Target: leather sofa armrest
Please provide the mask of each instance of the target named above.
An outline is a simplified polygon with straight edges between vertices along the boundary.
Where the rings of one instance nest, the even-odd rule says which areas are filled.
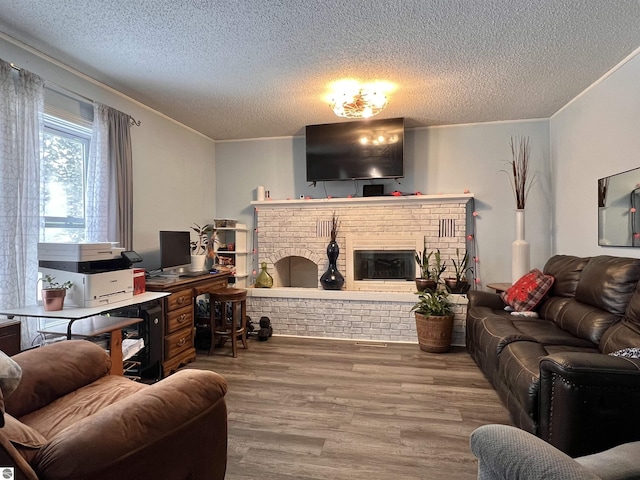
[[[620,444],[640,439],[640,360],[617,357],[596,353],[566,352],[543,357],[540,362],[539,436],[572,457],[586,455],[605,450]]]
[[[156,478],[224,479],[226,469],[227,425],[226,405],[224,399],[227,389],[226,381],[219,375],[210,371],[189,369],[180,371],[109,406],[62,431],[41,448],[32,463],[34,470],[42,477],[49,479],[90,478],[94,480]]]
[[[15,391],[5,398],[5,408],[8,413],[17,418],[39,409],[59,398],[108,374],[111,366],[111,361],[107,352],[102,348],[85,340],[68,340],[28,350],[11,357],[22,369],[22,377]]]
[[[472,290],[468,292],[468,309],[475,307],[487,307],[493,310],[504,310],[505,304],[499,294],[493,292],[489,292],[477,290]]]

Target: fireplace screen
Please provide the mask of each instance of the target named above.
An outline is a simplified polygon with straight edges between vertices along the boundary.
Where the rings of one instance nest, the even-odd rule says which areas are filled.
[[[415,279],[415,268],[414,251],[402,250],[354,250],[354,280],[360,281],[375,280],[386,280],[411,281]]]

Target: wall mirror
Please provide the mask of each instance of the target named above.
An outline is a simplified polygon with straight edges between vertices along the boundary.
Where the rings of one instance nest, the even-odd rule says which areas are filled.
[[[598,180],[598,245],[602,246],[631,247],[640,247],[640,212],[635,211],[640,205],[640,167],[607,177]]]

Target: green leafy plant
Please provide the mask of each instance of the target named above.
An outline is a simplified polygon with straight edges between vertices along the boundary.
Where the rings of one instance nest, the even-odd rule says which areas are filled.
[[[207,224],[203,226],[199,226],[198,224],[194,224],[191,228],[197,235],[197,240],[190,242],[191,246],[191,250],[193,255],[204,255],[207,251],[208,246],[211,234],[216,231],[215,227],[211,224]]]
[[[67,290],[73,286],[73,282],[69,281],[63,282],[65,283],[60,283],[55,281],[55,277],[53,277],[47,274],[42,278],[43,282],[43,289],[48,290],[59,289],[63,289]]]
[[[424,292],[418,292],[418,302],[412,307],[411,311],[427,316],[446,316],[453,315],[453,306],[448,299],[448,293],[445,291],[430,291],[428,290]]]
[[[469,258],[469,253],[465,250],[464,254],[461,258],[459,248],[456,248],[456,259],[451,259],[454,269],[456,281],[458,282],[466,280],[466,273],[469,271],[473,272],[473,267],[468,266]]]
[[[441,254],[439,249],[435,251],[434,256],[435,263],[431,270],[431,274],[434,281],[435,280],[438,285],[442,275],[446,269],[446,262],[442,259]]]
[[[420,278],[427,279],[431,279],[432,274],[430,266],[430,260],[434,252],[427,252],[425,248],[422,252],[415,251],[415,259],[418,266],[420,270]]]

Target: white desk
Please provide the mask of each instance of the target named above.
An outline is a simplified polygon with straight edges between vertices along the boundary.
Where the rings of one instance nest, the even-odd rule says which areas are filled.
[[[123,340],[122,333],[122,329],[126,327],[144,321],[140,318],[128,318],[101,316],[96,316],[80,319],[74,326],[72,337],[87,338],[93,337],[105,333],[110,333],[110,354],[112,362],[110,374],[117,375],[124,375],[122,344]],[[55,325],[39,331],[44,334],[65,335],[69,336],[68,327],[66,328],[62,325]],[[72,320],[69,325],[74,322]]]
[[[139,304],[154,300],[170,295],[170,293],[160,292],[146,292],[122,301],[110,303],[94,307],[65,306],[62,310],[56,311],[45,311],[43,305],[34,305],[4,310],[0,310],[0,314],[9,318],[22,317],[55,318],[70,320],[67,327],[67,338],[71,339],[71,326],[75,320],[86,318],[103,314],[116,309]]]

